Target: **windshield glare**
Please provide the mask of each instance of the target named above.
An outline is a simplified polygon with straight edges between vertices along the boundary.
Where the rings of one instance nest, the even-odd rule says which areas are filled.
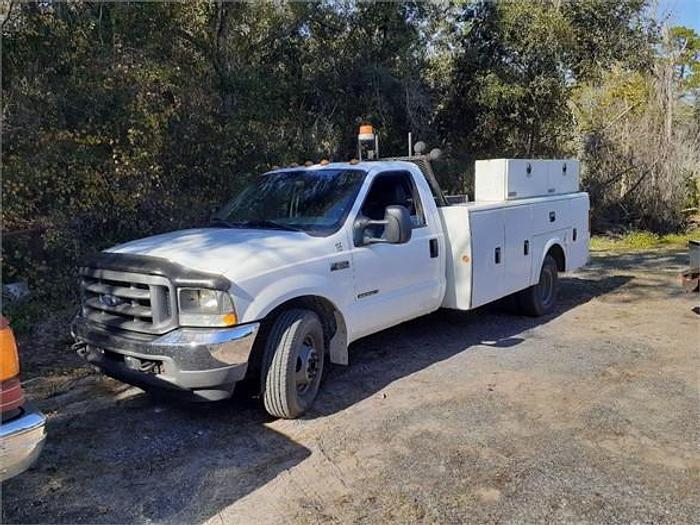
[[[212,222],[220,226],[254,228],[299,230],[312,234],[328,235],[338,230],[349,213],[366,173],[362,170],[334,169],[302,170],[277,172],[259,176],[219,212],[214,217]]]

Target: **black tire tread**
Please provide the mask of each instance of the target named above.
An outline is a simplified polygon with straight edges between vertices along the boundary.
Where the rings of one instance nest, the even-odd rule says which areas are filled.
[[[542,269],[548,266],[552,266],[554,273],[555,285],[555,296],[552,305],[549,309],[545,308],[541,301],[539,293],[539,283],[529,287],[518,293],[517,299],[521,312],[529,316],[538,317],[547,314],[553,309],[556,304],[556,294],[558,290],[557,264],[554,258],[548,253],[543,260]]]
[[[299,332],[299,326],[312,315],[320,325],[318,317],[313,311],[301,309],[293,309],[282,312],[276,319],[268,336],[265,349],[263,372],[264,376],[263,387],[263,400],[266,411],[272,416],[288,419],[298,417],[303,411],[303,407],[294,406],[285,389],[290,373],[295,372],[289,367],[290,355],[294,348]]]

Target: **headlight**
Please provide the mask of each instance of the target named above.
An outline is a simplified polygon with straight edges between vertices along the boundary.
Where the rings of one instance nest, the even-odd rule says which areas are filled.
[[[227,292],[219,290],[188,288],[178,288],[179,322],[180,326],[205,327],[223,327],[238,324],[232,300]]]

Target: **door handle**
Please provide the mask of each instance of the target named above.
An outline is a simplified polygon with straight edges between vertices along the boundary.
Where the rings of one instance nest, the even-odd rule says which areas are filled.
[[[500,264],[501,262],[501,249],[500,247],[496,247],[494,256],[495,264]]]
[[[429,240],[430,256],[432,258],[437,258],[439,254],[438,238],[434,238]]]
[[[556,214],[554,211],[550,211],[549,214],[549,221],[551,222],[555,222],[556,218]]]
[[[525,239],[523,249],[523,253],[525,256],[529,255],[529,241]]]

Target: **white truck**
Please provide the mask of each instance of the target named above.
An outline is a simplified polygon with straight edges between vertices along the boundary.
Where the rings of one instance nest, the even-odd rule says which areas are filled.
[[[525,315],[545,315],[556,306],[559,273],[579,268],[588,258],[588,194],[579,191],[578,161],[503,159],[476,162],[475,202],[443,196],[426,157],[408,157],[404,160],[355,161],[276,169],[258,177],[214,216],[209,227],[172,232],[118,245],[99,254],[81,267],[82,310],[71,325],[78,353],[109,375],[148,390],[170,391],[197,400],[220,400],[231,396],[236,384],[251,384],[272,416],[295,418],[312,406],[327,362],[348,365],[348,345],[362,337],[443,308],[469,310],[514,293]]]

